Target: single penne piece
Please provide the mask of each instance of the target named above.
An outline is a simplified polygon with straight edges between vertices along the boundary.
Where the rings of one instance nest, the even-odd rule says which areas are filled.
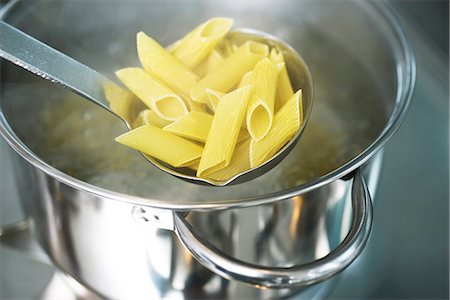
[[[195,143],[187,140],[165,131],[155,126],[149,125],[144,125],[121,135],[115,139],[117,142],[130,147],[164,162],[174,167],[182,167],[194,164],[202,155],[203,148]]]
[[[278,67],[269,59],[264,57],[255,67],[252,72],[251,79],[251,83],[253,91],[249,104],[246,116],[246,120],[247,128],[252,139],[257,141],[262,139],[269,131],[272,125],[273,119],[274,107],[276,91],[278,75]]]
[[[229,165],[238,137],[245,114],[251,91],[250,85],[239,89],[235,90],[225,95],[219,103],[211,125],[197,172],[197,177],[204,177]]]
[[[110,109],[119,116],[123,119],[130,125],[135,118],[139,111],[139,110],[143,109],[143,105],[141,103],[134,94],[120,87],[116,84],[108,81],[103,83],[103,87],[105,95],[105,97],[109,103]]]
[[[191,96],[192,100],[202,103],[207,103],[206,89],[212,89],[217,91],[226,93],[230,91],[230,89],[237,85],[246,72],[252,70],[257,63],[263,58],[268,56],[269,47],[267,45],[252,41],[248,41],[242,45],[239,49],[228,57],[211,72],[202,78],[191,90]]]
[[[227,180],[233,177],[238,174],[246,171],[250,169],[250,161],[249,157],[250,139],[248,138],[243,141],[237,145],[235,149],[229,165],[222,169],[208,175],[207,177],[214,180],[223,181]]]
[[[152,76],[140,68],[125,68],[116,72],[116,75],[122,83],[123,83],[141,100],[149,107],[161,118],[170,121],[174,121],[182,117],[188,113],[188,109],[183,100],[166,86],[157,80],[153,79]]]
[[[257,166],[263,163],[269,159],[279,151],[298,131],[303,121],[302,98],[302,90],[300,90],[294,94],[279,111],[275,114],[272,127],[268,134],[262,139],[258,141],[252,139],[250,145],[250,164],[252,168]]]
[[[279,70],[279,74],[278,79],[275,104],[275,111],[278,111],[294,94],[294,92],[290,80],[283,54],[279,51],[273,47],[270,54],[270,58],[277,66]]]
[[[207,104],[211,111],[215,113],[217,107],[220,100],[225,94],[225,93],[220,92],[209,89],[206,89],[207,99],[208,97],[208,102]]]
[[[252,71],[247,72],[245,75],[244,75],[239,83],[238,88],[251,84],[252,76]]]
[[[191,69],[195,67],[207,57],[218,43],[223,39],[230,29],[233,23],[233,19],[227,18],[213,18],[200,25],[184,38],[181,41],[173,52],[173,55],[185,65]]]
[[[224,59],[222,55],[216,50],[212,50],[212,51],[207,58],[194,68],[194,71],[200,78],[205,76],[207,74],[215,69],[219,64],[223,62]]]
[[[139,127],[143,125],[151,125],[155,126],[159,128],[162,128],[170,124],[171,122],[161,118],[153,111],[149,109],[144,109],[146,110],[141,111],[136,118],[133,123],[133,128],[135,128]]]
[[[190,113],[163,128],[163,130],[185,138],[186,138],[204,143],[207,139],[213,118],[213,116],[209,114],[201,112],[190,112]]]
[[[144,69],[152,74],[156,74],[160,80],[162,80],[166,85],[177,93],[181,93],[184,96],[189,96],[191,88],[196,85],[198,77],[187,67],[151,38],[141,31],[137,35],[137,49],[139,58]]]

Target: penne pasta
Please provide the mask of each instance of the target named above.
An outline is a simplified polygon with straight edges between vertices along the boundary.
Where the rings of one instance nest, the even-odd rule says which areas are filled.
[[[133,123],[133,128],[135,128],[139,127],[143,125],[151,125],[155,126],[159,128],[162,128],[170,124],[171,122],[161,118],[153,111],[149,109],[144,109],[146,110],[141,111],[136,118]]]
[[[219,44],[217,48],[218,50],[224,58],[228,57],[233,53],[239,48],[236,44],[233,43],[233,44],[228,40],[227,39],[223,39],[221,43]]]
[[[197,80],[197,76],[172,55],[165,49],[159,45],[156,41],[149,37],[144,32],[139,32],[137,35],[137,49],[139,58],[144,69],[151,74],[156,74],[160,80],[161,80],[170,88],[184,96],[189,96],[191,88],[196,85]]]
[[[225,93],[238,84],[244,74],[249,71],[263,58],[268,56],[269,49],[267,45],[251,41],[245,43],[235,52],[228,57],[210,73],[203,77],[191,91],[191,96],[192,100],[202,103],[207,103],[206,89],[211,89]]]
[[[238,137],[245,114],[249,98],[250,98],[251,88],[247,86],[229,93],[224,96],[219,103],[211,125],[197,172],[197,177],[204,177],[221,169],[229,165]]]
[[[230,164],[226,167],[222,169],[208,175],[208,178],[220,181],[228,180],[238,174],[246,171],[250,169],[249,149],[250,147],[250,139],[247,138],[243,141],[237,145],[232,157]]]
[[[192,165],[196,163],[202,155],[203,147],[187,140],[167,132],[157,127],[150,125],[144,125],[123,134],[116,138],[115,140],[120,143],[142,152],[166,163],[174,167],[182,167]]]
[[[162,119],[170,121],[174,121],[182,117],[188,113],[188,110],[183,100],[176,94],[163,84],[156,80],[149,74],[142,69],[138,68],[125,68],[116,72],[116,76],[141,100],[157,114]]]
[[[120,87],[116,84],[108,81],[103,83],[103,87],[105,95],[105,97],[109,103],[110,109],[116,114],[123,119],[130,125],[138,113],[143,107],[141,103],[134,94]]]
[[[199,65],[194,68],[194,72],[200,77],[204,77],[207,74],[213,71],[218,65],[224,61],[224,59],[222,55],[216,50],[212,50],[212,51],[206,59],[202,61]]]
[[[160,161],[165,165],[185,169],[177,170],[188,176],[194,175],[223,182],[260,165],[275,155],[299,130],[303,121],[302,100],[302,90],[294,93],[283,52],[271,42],[258,42],[250,38],[246,40],[235,40],[232,34],[226,39],[234,20],[222,17],[209,19],[166,48],[142,32],[137,33],[137,52],[143,68],[127,68],[117,71],[116,75],[129,90],[123,89],[109,82],[104,85],[105,95],[113,111],[127,121],[132,130],[117,137],[116,141],[139,151],[148,157]]]
[[[166,49],[169,53],[173,55],[173,52],[178,48],[182,41],[182,39],[180,39],[166,47]],[[183,37],[185,38],[188,36]]]
[[[163,130],[185,138],[186,138],[204,143],[206,141],[211,125],[213,118],[213,116],[209,114],[200,112],[190,112],[190,113],[167,126],[163,128]]]
[[[199,164],[199,162],[197,162],[191,165],[190,165],[186,167],[195,171],[197,171]]]
[[[179,136],[200,142],[205,143],[213,120],[213,116],[207,113],[201,112],[190,112],[189,114],[178,120],[164,127],[163,130],[170,132]],[[248,132],[245,128],[241,128],[238,135],[237,143],[249,138]],[[149,122],[147,123],[143,123],[140,125],[148,124],[152,124]]]
[[[252,71],[247,72],[245,75],[244,75],[239,83],[238,88],[248,85],[250,85],[252,80]]]
[[[300,90],[294,94],[279,111],[275,114],[272,128],[264,138],[258,141],[252,139],[250,145],[250,164],[252,168],[262,164],[273,156],[298,132],[303,121],[302,98],[302,90]]]
[[[269,131],[272,125],[273,120],[274,106],[276,92],[278,73],[278,67],[269,59],[264,57],[255,67],[250,78],[253,90],[253,93],[250,100],[247,112],[246,119],[247,128],[251,137],[256,141],[261,140]]]
[[[206,92],[209,101],[208,102],[208,106],[211,110],[214,114],[221,98],[226,94],[224,93],[223,93],[211,90],[212,89],[207,89]],[[246,128],[246,122],[243,122],[241,131],[239,135],[238,142],[249,136],[247,131]]]
[[[282,53],[273,48],[270,54],[270,58],[277,66],[279,70],[279,74],[278,79],[276,96],[275,105],[275,111],[278,111],[294,94],[294,93],[289,77],[287,70],[285,61]]]
[[[246,128],[242,127],[241,128],[239,132],[237,143],[239,143],[246,139],[248,139],[250,137]],[[245,122],[242,123],[245,124]]]
[[[199,103],[191,100],[189,98],[189,104],[191,113],[192,112],[199,112],[208,113],[208,107],[207,105],[203,103]]]
[[[210,89],[206,89],[206,93],[208,100],[208,102],[207,103],[212,112],[215,112],[217,107],[220,100],[225,94],[225,93],[218,92]]]
[[[179,60],[186,66],[192,69],[195,67],[207,57],[218,43],[223,39],[230,29],[233,23],[233,20],[228,18],[213,18],[200,25],[184,38],[176,46],[172,53]]]

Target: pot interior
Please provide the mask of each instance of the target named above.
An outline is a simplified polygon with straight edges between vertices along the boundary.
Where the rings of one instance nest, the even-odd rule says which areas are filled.
[[[2,61],[1,76],[1,108],[7,121],[18,137],[45,162],[77,179],[117,192],[178,203],[195,203],[258,196],[290,189],[321,178],[349,162],[375,141],[386,127],[396,105],[397,84],[396,61],[388,24],[380,12],[369,4],[347,1],[290,1],[236,2],[217,1],[211,2],[119,1],[46,1],[29,3],[17,2],[5,16],[6,21],[112,78],[115,70],[129,66],[139,66],[135,43],[136,33],[142,30],[165,46],[173,42],[199,23],[213,16],[234,17],[236,27],[246,27],[264,31],[284,39],[300,53],[309,67],[313,77],[315,101],[309,123],[299,143],[284,161],[265,175],[244,184],[221,188],[200,186],[184,182],[158,170],[147,162],[136,152],[114,142],[114,138],[126,130],[123,124],[113,116],[76,95],[64,90],[9,63]]]

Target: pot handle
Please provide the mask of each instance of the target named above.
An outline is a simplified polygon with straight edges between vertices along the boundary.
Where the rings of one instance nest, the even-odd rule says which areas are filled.
[[[354,172],[351,195],[353,215],[350,231],[340,245],[324,257],[315,261],[301,265],[289,267],[271,267],[261,266],[241,261],[224,253],[206,240],[202,238],[180,213],[174,213],[174,222],[175,232],[182,243],[202,265],[224,278],[236,280],[255,285],[272,288],[303,287],[326,280],[346,268],[360,254],[368,239],[372,225],[372,204],[368,188],[359,168]]]

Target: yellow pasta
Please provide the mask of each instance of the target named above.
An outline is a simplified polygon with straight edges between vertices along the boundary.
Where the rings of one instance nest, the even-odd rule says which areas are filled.
[[[253,92],[249,104],[246,118],[247,128],[252,139],[257,141],[262,139],[269,131],[272,125],[273,120],[274,106],[277,82],[278,74],[278,69],[274,63],[269,59],[265,58],[258,63],[252,72],[251,81]]]
[[[225,93],[238,84],[244,74],[249,71],[263,58],[268,56],[269,49],[267,45],[251,41],[245,43],[235,52],[228,57],[218,66],[211,72],[204,76],[192,90],[191,95],[192,100],[202,103],[207,103],[206,89],[211,89]]]
[[[197,171],[199,164],[199,162],[197,162],[191,165],[190,165],[186,167],[195,171]]]
[[[156,74],[168,87],[184,96],[189,96],[191,88],[196,85],[197,77],[192,71],[177,59],[171,55],[168,51],[159,45],[156,41],[149,37],[144,32],[139,32],[137,35],[137,49],[139,58],[144,69],[150,73]]]
[[[161,118],[170,121],[176,120],[187,114],[188,110],[183,100],[175,93],[158,81],[153,79],[151,75],[147,73],[142,69],[138,68],[126,68],[116,72],[117,77],[140,99],[149,107]]]
[[[240,128],[242,129],[240,129],[237,142],[239,143],[244,140],[249,138],[250,137],[246,128],[242,127]],[[242,123],[245,124],[245,122]]]
[[[225,94],[225,93],[218,92],[210,89],[206,89],[206,93],[208,100],[208,107],[212,110],[210,111],[215,112],[217,107],[220,100]]]
[[[116,84],[108,81],[103,83],[103,87],[105,95],[105,97],[109,103],[110,109],[124,120],[131,125],[133,120],[143,106],[134,94],[120,87]]]
[[[194,68],[194,72],[200,77],[204,77],[204,76],[212,71],[219,65],[220,65],[224,60],[223,56],[216,50],[212,50],[212,51],[208,57],[204,60],[197,66]]]
[[[238,88],[248,85],[250,85],[252,82],[252,71],[250,71],[248,72],[244,75],[239,83]]]
[[[246,128],[242,127],[241,126],[241,130],[239,132],[238,139],[238,143],[242,142],[244,140],[248,139],[250,136],[249,137],[248,132]],[[244,121],[243,123],[245,123]]]
[[[279,74],[278,79],[276,96],[275,105],[275,111],[277,111],[291,98],[294,93],[289,77],[286,66],[284,58],[282,53],[273,48],[271,51],[270,56],[271,60],[276,64],[279,70]]]
[[[208,111],[208,107],[207,105],[203,103],[199,103],[191,100],[189,98],[189,103],[190,111],[193,112],[202,112],[207,113]]]
[[[236,146],[230,164],[226,167],[222,169],[208,175],[207,177],[215,180],[222,181],[227,180],[238,174],[246,171],[250,169],[249,149],[250,147],[250,139],[247,138]]]
[[[136,118],[133,123],[133,128],[135,128],[139,127],[143,125],[151,125],[155,126],[159,128],[162,128],[170,124],[171,122],[161,118],[153,111],[149,109],[144,109],[146,110],[142,110]]]
[[[178,48],[182,41],[182,39],[180,39],[166,47],[166,50],[173,55],[173,52]],[[183,38],[187,38],[189,36],[187,35]]]
[[[111,83],[105,84],[104,91],[112,110],[128,122],[134,129],[116,138],[117,142],[135,149],[173,167],[192,169],[186,175],[194,173],[199,177],[224,182],[271,159],[299,130],[303,121],[302,90],[294,94],[285,60],[281,51],[262,42],[250,40],[236,44],[225,38],[234,20],[227,18],[212,18],[201,24],[165,49],[142,31],[137,34],[137,52],[143,68],[126,68],[116,72],[117,76],[130,92]]]
[[[184,40],[188,39],[194,34],[198,31],[200,30],[200,26],[199,26],[187,34],[182,38],[178,40],[166,47],[166,50],[173,55],[173,54],[179,47],[184,41]]]
[[[209,114],[200,112],[190,112],[190,113],[167,126],[163,128],[163,130],[185,138],[186,138],[204,143],[206,141],[211,125],[213,118],[213,116]]]
[[[233,24],[233,20],[228,18],[213,18],[200,25],[184,38],[180,42],[172,53],[178,59],[185,65],[191,69],[195,67],[207,57],[213,49],[224,37],[228,32]]]
[[[201,112],[194,112],[194,111],[180,119],[170,124],[168,124],[163,128],[164,130],[185,138],[205,143],[213,120],[213,116],[207,113]],[[247,130],[245,128],[241,128],[238,135],[237,144],[249,137]],[[140,125],[147,124],[152,124],[149,122],[147,123],[143,123]],[[156,125],[154,126],[161,127]]]
[[[233,53],[239,48],[236,44],[232,43],[228,40],[227,39],[223,39],[222,41],[217,47],[218,50],[224,58],[228,57],[229,56]]]
[[[202,154],[203,148],[195,143],[182,138],[167,132],[157,127],[150,125],[144,125],[123,134],[116,138],[116,141],[122,144],[142,152],[164,162],[174,167],[182,167],[192,165],[198,161]]]
[[[300,90],[294,94],[279,111],[275,114],[272,127],[268,134],[262,139],[258,141],[252,139],[250,145],[250,164],[252,168],[257,166],[269,159],[279,151],[298,131],[303,120],[302,101],[302,91]]]
[[[229,93],[224,96],[220,101],[213,119],[211,127],[206,141],[204,150],[197,172],[197,177],[204,177],[229,165],[236,144],[250,96],[251,88],[247,86]]]

